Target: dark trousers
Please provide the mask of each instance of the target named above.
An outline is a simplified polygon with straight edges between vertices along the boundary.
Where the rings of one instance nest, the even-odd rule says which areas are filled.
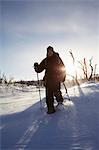
[[[54,83],[47,83],[46,86],[46,102],[48,109],[49,111],[49,109],[53,109],[54,107],[54,95],[56,98],[57,102],[63,102],[63,99],[62,94],[60,90],[60,83],[59,82],[57,83],[52,84]]]

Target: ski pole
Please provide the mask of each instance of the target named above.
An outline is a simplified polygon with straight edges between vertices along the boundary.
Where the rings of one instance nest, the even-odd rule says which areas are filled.
[[[67,90],[67,88],[64,82],[63,83],[64,87],[69,100],[70,101],[71,100]]]
[[[39,81],[39,76],[37,72],[37,78],[39,91],[40,104],[41,110],[43,107],[42,106],[41,97],[41,93]]]

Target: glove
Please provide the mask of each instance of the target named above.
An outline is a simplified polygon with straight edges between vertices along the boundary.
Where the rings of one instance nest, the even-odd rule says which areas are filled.
[[[34,63],[34,68],[37,73],[38,69],[38,63],[36,63],[38,62]]]

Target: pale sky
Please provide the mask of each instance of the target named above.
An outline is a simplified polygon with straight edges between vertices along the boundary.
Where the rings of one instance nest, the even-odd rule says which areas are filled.
[[[53,46],[55,50],[59,53],[64,62],[66,66],[67,73],[70,74],[72,73],[72,60],[69,53],[69,49],[72,49],[73,52],[77,61],[81,61],[85,57],[88,62],[93,55],[93,65],[97,63],[97,73],[99,73],[99,1],[97,0],[38,0],[8,0],[4,0],[0,2],[0,68],[1,72],[6,74],[7,77],[13,77],[17,80],[36,80],[36,74],[32,67],[35,61],[36,62],[40,63],[42,59],[46,57],[46,49],[49,45]],[[43,74],[42,72],[39,77],[42,78]],[[79,69],[78,74],[83,71]],[[77,67],[81,67],[80,66],[77,62]]]

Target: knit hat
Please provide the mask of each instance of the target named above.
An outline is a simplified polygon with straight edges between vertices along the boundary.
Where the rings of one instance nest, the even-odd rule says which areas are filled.
[[[47,51],[48,52],[50,50],[54,51],[53,47],[52,46],[48,46]]]

